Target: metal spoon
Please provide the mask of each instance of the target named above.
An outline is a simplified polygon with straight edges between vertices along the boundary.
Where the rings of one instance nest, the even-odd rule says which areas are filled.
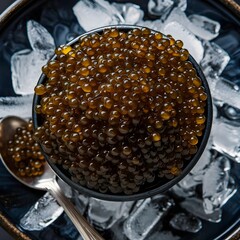
[[[10,116],[3,119],[0,123],[0,156],[1,160],[11,175],[19,181],[28,187],[40,190],[46,190],[52,194],[52,195],[64,209],[66,213],[72,221],[75,226],[78,230],[84,240],[104,240],[95,229],[93,229],[85,219],[76,209],[74,205],[67,199],[62,191],[59,186],[56,180],[56,175],[47,163],[45,165],[44,174],[38,177],[21,177],[17,175],[16,170],[7,151],[7,146],[8,142],[14,135],[17,128],[26,126],[27,122],[21,118],[14,116]]]

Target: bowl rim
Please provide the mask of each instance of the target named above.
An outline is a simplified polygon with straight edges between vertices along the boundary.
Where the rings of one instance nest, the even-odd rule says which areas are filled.
[[[208,97],[206,102],[205,113],[206,117],[205,128],[202,136],[201,137],[201,141],[198,145],[198,149],[196,153],[186,164],[179,175],[169,180],[164,184],[159,186],[152,189],[136,193],[130,195],[120,194],[102,193],[95,190],[90,189],[74,182],[59,169],[58,165],[56,165],[49,160],[49,156],[43,151],[41,144],[39,144],[43,154],[50,166],[56,174],[61,179],[79,192],[95,198],[112,201],[132,201],[150,197],[160,193],[164,193],[176,184],[187,175],[196,164],[200,158],[207,144],[210,135],[213,115],[212,114],[213,110],[211,93],[209,87],[208,83],[200,67],[193,57],[190,54],[188,59],[192,64],[196,71],[198,76],[202,80],[202,84]],[[81,38],[93,33],[97,33],[101,32],[106,29],[116,28],[120,30],[126,31],[138,28],[139,29],[145,28],[143,26],[131,25],[111,25],[97,28],[90,31],[84,33],[75,38],[71,42],[64,44],[69,46],[74,44]],[[38,115],[35,111],[35,107],[40,100],[41,96],[38,96],[34,93],[32,108],[32,112],[33,126],[34,130],[39,126],[38,119]],[[36,85],[43,83],[46,79],[46,75],[42,73]],[[49,60],[50,61],[56,59],[56,54]],[[149,29],[153,32],[160,32],[151,29]]]

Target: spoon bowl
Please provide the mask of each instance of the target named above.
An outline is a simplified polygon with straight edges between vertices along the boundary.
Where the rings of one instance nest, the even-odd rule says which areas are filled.
[[[8,116],[0,121],[0,158],[2,162],[11,175],[19,181],[28,187],[40,190],[47,190],[58,202],[64,209],[66,213],[72,221],[75,226],[78,230],[84,240],[103,240],[103,238],[98,234],[96,230],[92,228],[89,224],[77,210],[73,204],[67,199],[62,191],[59,186],[56,180],[56,175],[46,161],[44,168],[44,172],[41,176],[35,177],[23,177],[19,176],[11,158],[11,155],[7,152],[8,143],[13,137],[17,128],[25,127],[28,123],[23,119],[16,116]]]
[[[44,172],[41,176],[33,177],[21,177],[17,174],[17,170],[14,165],[13,161],[11,161],[11,157],[7,151],[6,151],[8,143],[8,141],[12,139],[14,135],[17,128],[25,127],[27,124],[27,122],[21,118],[14,116],[8,116],[1,121],[0,126],[0,156],[2,161],[4,165],[11,174],[13,176],[19,181],[23,184],[29,187],[39,190],[46,190],[44,183],[49,181],[53,181],[56,177],[56,176],[53,171],[47,163],[44,166]]]

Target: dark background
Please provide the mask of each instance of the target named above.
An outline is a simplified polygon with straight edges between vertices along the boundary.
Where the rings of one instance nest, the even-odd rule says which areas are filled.
[[[0,0],[0,14],[11,4],[16,0]],[[13,240],[13,238],[4,230],[0,227],[0,239],[3,240]]]

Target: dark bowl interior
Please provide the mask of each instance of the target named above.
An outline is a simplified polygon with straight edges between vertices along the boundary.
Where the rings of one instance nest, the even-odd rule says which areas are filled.
[[[97,198],[106,200],[117,201],[127,201],[136,200],[149,197],[166,191],[176,184],[190,172],[200,158],[205,148],[210,134],[212,122],[212,101],[210,92],[208,84],[206,79],[201,69],[197,63],[191,55],[188,59],[193,65],[197,72],[198,77],[202,80],[202,83],[208,96],[207,101],[205,112],[206,118],[206,126],[204,130],[203,135],[199,138],[198,149],[197,153],[192,157],[192,159],[184,163],[181,174],[170,180],[163,178],[157,178],[153,183],[146,184],[142,187],[138,193],[130,195],[121,194],[103,193],[87,188],[75,183],[71,180],[71,176],[69,172],[61,167],[63,166],[53,164],[49,159],[48,155],[42,151],[46,159],[54,171],[57,175],[59,177],[73,188],[81,193]],[[92,33],[97,33],[101,34],[104,29],[113,27],[126,32],[132,29],[142,27],[127,25],[119,25],[115,26],[111,26],[99,28],[88,32],[81,35],[67,44],[68,45],[74,45],[80,38]],[[35,94],[33,101],[33,109],[32,113],[34,129],[35,129],[43,123],[43,119],[41,115],[36,113],[34,109],[36,105],[40,103],[41,98]],[[38,85],[46,82],[46,76],[42,74],[37,84]],[[51,60],[55,59],[57,55],[54,55]]]

